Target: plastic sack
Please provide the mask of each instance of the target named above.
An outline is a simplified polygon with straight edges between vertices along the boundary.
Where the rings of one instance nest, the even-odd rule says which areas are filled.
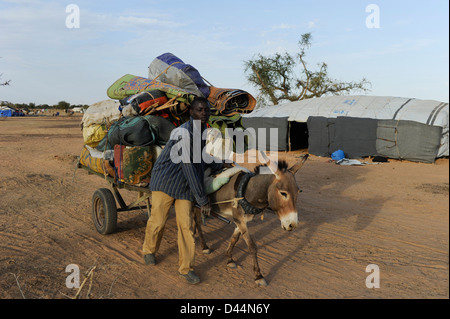
[[[104,160],[101,158],[91,156],[90,151],[85,147],[83,147],[80,157],[80,164],[84,166],[89,168],[98,173],[105,174]]]
[[[338,161],[343,159],[345,156],[343,151],[342,150],[338,150],[334,152],[331,155],[332,160]]]
[[[93,104],[87,108],[83,116],[81,124],[83,128],[95,124],[111,123],[118,120],[122,111],[123,116],[137,115],[137,113],[131,106],[126,108],[125,107],[122,109],[119,101],[113,100],[104,100]]]
[[[83,126],[83,128],[82,132],[85,145],[87,145],[91,147],[96,147],[99,143],[104,137],[107,133],[105,124],[93,124],[89,126]]]

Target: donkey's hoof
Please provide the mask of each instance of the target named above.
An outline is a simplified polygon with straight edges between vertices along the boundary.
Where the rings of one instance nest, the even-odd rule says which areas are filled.
[[[211,254],[212,250],[209,248],[205,248],[207,249],[203,249],[202,252],[203,254],[207,255]]]
[[[268,285],[265,279],[263,278],[258,278],[260,279],[256,279],[255,282],[258,286],[266,286]]]
[[[232,269],[236,269],[237,268],[237,264],[234,262],[229,262],[228,264],[227,262],[227,267],[231,268]]]

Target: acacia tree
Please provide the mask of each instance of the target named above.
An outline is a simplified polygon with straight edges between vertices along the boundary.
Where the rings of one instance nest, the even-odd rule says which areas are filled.
[[[318,70],[313,70],[309,69],[305,60],[306,50],[310,48],[312,39],[311,33],[306,33],[301,36],[299,43],[300,51],[295,57],[288,53],[281,54],[277,53],[272,56],[264,56],[259,54],[254,58],[250,60],[244,61],[245,71],[247,75],[247,80],[257,88],[259,92],[258,98],[263,101],[269,99],[271,103],[275,105],[284,100],[294,101],[327,95],[336,95],[347,94],[353,91],[368,91],[369,82],[364,78],[360,81],[343,82],[332,78],[328,75],[328,66],[325,62],[318,63]],[[296,66],[301,66],[300,76],[296,75]]]
[[[71,105],[69,102],[63,101],[59,101],[57,105],[54,105],[54,108],[61,109],[69,109]]]

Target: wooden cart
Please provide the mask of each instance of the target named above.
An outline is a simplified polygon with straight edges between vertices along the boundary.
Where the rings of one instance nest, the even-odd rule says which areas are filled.
[[[101,234],[107,234],[114,233],[117,228],[117,213],[121,212],[147,209],[148,216],[150,216],[151,200],[151,192],[148,187],[140,187],[122,183],[117,183],[113,177],[104,175],[93,170],[77,162],[77,168],[83,168],[90,174],[98,175],[107,181],[109,188],[100,188],[95,191],[92,198],[92,217],[95,228]],[[134,191],[138,193],[138,198],[133,202],[127,205],[124,200],[119,191],[119,189],[125,189],[130,191]]]

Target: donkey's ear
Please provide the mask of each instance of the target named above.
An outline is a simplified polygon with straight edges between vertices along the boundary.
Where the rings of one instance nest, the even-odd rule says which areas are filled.
[[[307,159],[309,156],[309,154],[306,154],[301,156],[301,160],[297,163],[292,166],[289,170],[290,171],[294,174],[302,167],[304,163]]]
[[[260,168],[260,172],[264,174],[266,174],[269,172],[264,172],[264,169],[275,175],[275,176],[278,180],[280,177],[278,170],[278,164],[270,159],[266,154],[264,151],[259,150],[260,153],[262,157],[267,163],[267,167],[265,166],[261,166]]]

